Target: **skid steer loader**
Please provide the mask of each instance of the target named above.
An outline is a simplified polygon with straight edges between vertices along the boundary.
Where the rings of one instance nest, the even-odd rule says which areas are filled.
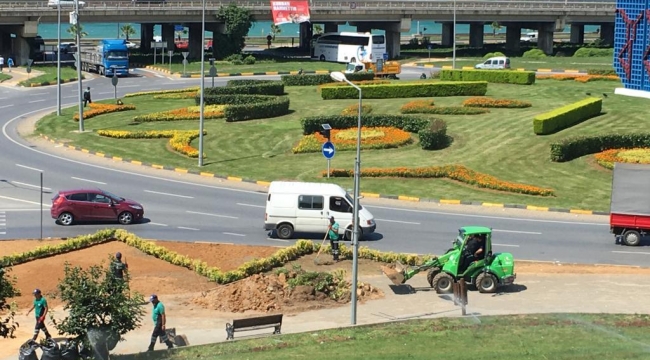
[[[493,293],[497,291],[498,287],[512,284],[516,278],[514,271],[514,261],[512,253],[492,253],[491,242],[492,228],[473,226],[467,226],[459,229],[458,237],[452,242],[453,246],[444,255],[433,258],[418,266],[405,266],[397,262],[393,268],[383,266],[381,271],[396,285],[401,285],[422,271],[428,271],[427,279],[431,287],[435,289],[437,293],[451,293],[454,281],[463,280],[473,285],[482,293]],[[467,243],[471,236],[478,236],[484,238],[484,257],[477,259],[466,248]]]

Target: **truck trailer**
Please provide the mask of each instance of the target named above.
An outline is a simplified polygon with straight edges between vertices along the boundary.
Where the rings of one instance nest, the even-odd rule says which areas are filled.
[[[612,183],[612,191],[610,209],[610,232],[614,234],[617,241],[629,246],[639,246],[643,237],[650,233],[650,165],[625,163],[615,163],[614,167]]]
[[[105,39],[100,41],[99,45],[93,49],[80,52],[81,70],[88,72],[95,72],[101,75],[108,76],[113,76],[114,71],[119,76],[128,76],[129,72],[129,60],[127,44],[126,40],[122,39]]]

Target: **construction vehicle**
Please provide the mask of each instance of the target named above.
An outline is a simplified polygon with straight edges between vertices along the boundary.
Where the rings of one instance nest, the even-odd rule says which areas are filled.
[[[474,286],[482,293],[495,293],[499,286],[506,286],[512,284],[515,279],[513,254],[507,253],[492,253],[491,240],[492,228],[475,226],[460,227],[457,238],[452,242],[453,246],[443,255],[429,260],[418,266],[405,266],[397,262],[394,268],[382,267],[384,274],[396,285],[401,285],[422,271],[428,271],[427,279],[431,287],[435,289],[437,293],[448,293],[452,291],[454,282],[463,280]],[[484,239],[484,257],[477,259],[466,248],[468,240],[475,235]]]
[[[105,39],[100,41],[99,45],[93,49],[80,52],[80,61],[82,70],[88,72],[95,72],[101,75],[108,76],[113,76],[113,71],[119,76],[121,75],[128,76],[129,72],[129,59],[127,43],[125,39]]]
[[[385,62],[382,60],[378,60],[377,63],[371,62],[370,61],[354,62],[348,63],[345,72],[347,74],[352,73],[367,72],[371,72],[375,74],[375,78],[388,78],[397,79],[397,75],[401,73],[401,63],[394,61],[389,61]]]
[[[648,190],[648,184],[650,184],[650,165],[646,164],[626,163],[614,163],[610,210],[610,232],[615,235],[616,243],[621,243],[630,246],[639,246],[642,241],[642,237],[647,236],[650,232],[650,193]]]

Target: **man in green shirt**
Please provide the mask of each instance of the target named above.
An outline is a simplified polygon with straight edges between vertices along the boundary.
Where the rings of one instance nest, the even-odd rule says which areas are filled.
[[[173,348],[173,343],[168,339],[167,334],[165,330],[166,321],[166,317],[164,305],[158,299],[157,295],[153,294],[149,300],[153,304],[152,317],[154,324],[154,329],[151,337],[151,341],[149,346],[148,351],[153,351],[157,338],[160,337],[161,342],[165,343],[169,349]]]
[[[333,216],[329,217],[330,224],[328,227],[328,236],[330,240],[331,249],[332,249],[333,261],[339,261],[339,224],[335,220]]]
[[[33,338],[35,342],[41,329],[43,331],[47,339],[51,339],[51,336],[48,331],[45,325],[45,318],[48,311],[48,305],[46,299],[42,295],[40,289],[35,289],[33,292],[35,299],[34,299],[32,308],[27,312],[26,317],[31,313],[31,311],[35,310],[36,323]]]
[[[116,279],[124,280],[124,272],[128,272],[128,265],[126,262],[122,262],[122,254],[118,251],[115,256],[115,260],[111,265],[112,270],[113,274]]]

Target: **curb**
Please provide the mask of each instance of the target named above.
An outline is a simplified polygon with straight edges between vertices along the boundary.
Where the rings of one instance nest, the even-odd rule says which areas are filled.
[[[543,68],[539,69],[529,70],[522,68],[511,69],[513,70],[520,71],[532,71],[542,73],[552,73],[550,72],[559,73],[584,74],[589,72],[585,70],[567,69],[553,69]],[[409,63],[402,66],[415,66],[428,68],[432,68],[436,67],[435,64],[423,63]],[[446,70],[453,69],[451,65],[444,65],[439,68]],[[460,69],[463,70],[472,70],[475,68],[470,66],[465,66]]]
[[[246,76],[252,76],[275,75],[296,75],[300,72],[296,71],[277,71],[273,72],[259,72],[237,73],[217,73],[216,77],[223,77]],[[202,76],[199,74],[193,74],[183,75],[179,73],[173,73],[166,69],[161,68],[152,66],[147,66],[144,68],[151,70],[160,72],[166,74],[184,78],[199,78]],[[318,70],[314,71],[303,71],[302,74],[328,74],[331,72],[328,70]]]
[[[507,208],[520,209],[532,211],[567,213],[581,215],[609,215],[609,212],[596,211],[579,209],[569,209],[528,205],[484,202],[468,201],[453,199],[435,199],[423,198],[401,195],[391,195],[361,192],[362,196],[370,198],[378,198],[412,202],[430,203],[434,203],[450,205],[470,205],[486,207]],[[268,187],[271,183],[268,181],[262,181],[233,176],[217,174],[188,169],[178,168],[162,165],[144,162],[132,159],[127,159],[99,152],[96,152],[55,140],[40,133],[39,136],[50,142],[67,148],[73,150],[100,157],[160,170],[166,170],[184,174],[192,174],[207,177],[223,179],[231,181],[250,183]]]
[[[49,82],[33,83],[28,87],[39,87],[46,86],[57,85],[57,81],[51,81]],[[61,80],[61,84],[73,82],[77,81],[77,78],[72,78],[70,79],[63,79]]]

